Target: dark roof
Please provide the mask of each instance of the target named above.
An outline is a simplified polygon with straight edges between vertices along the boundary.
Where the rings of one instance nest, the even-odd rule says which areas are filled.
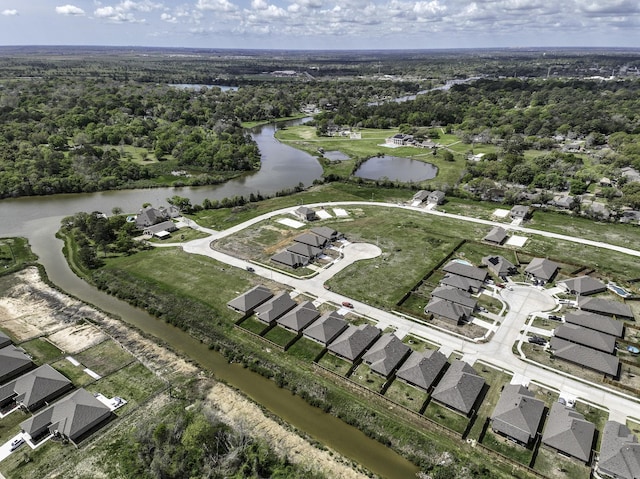
[[[622,338],[624,326],[622,322],[606,316],[600,315],[586,311],[576,310],[578,311],[570,311],[565,314],[565,319],[566,323],[579,325],[591,329]]]
[[[515,273],[517,269],[515,265],[506,259],[502,256],[498,255],[491,256],[486,256],[482,258],[482,264],[486,265],[493,273],[499,276],[504,276]]]
[[[472,312],[470,308],[464,306],[458,303],[454,303],[437,297],[431,299],[430,302],[426,305],[424,310],[426,314],[430,313],[442,318],[458,322],[462,321],[469,317]]]
[[[144,231],[152,235],[165,231],[170,232],[175,231],[178,229],[175,223],[171,220],[167,220],[144,228]]]
[[[463,290],[463,291],[478,290],[482,287],[483,283],[482,281],[476,280],[455,274],[448,273],[440,280],[440,284],[444,286],[449,286],[457,288]]]
[[[580,309],[610,316],[615,316],[625,318],[634,319],[633,313],[630,307],[622,302],[597,298],[588,298],[578,297],[578,306]]]
[[[371,370],[385,377],[387,377],[396,370],[399,365],[411,350],[411,348],[402,342],[398,337],[391,333],[387,333],[378,339],[363,357],[363,361],[370,365]]]
[[[433,399],[447,406],[465,414],[469,414],[485,384],[485,380],[467,363],[461,360],[454,360],[445,374],[433,391],[432,396]]]
[[[510,212],[510,216],[520,218],[525,218],[530,212],[530,207],[525,205],[516,205],[511,208]]]
[[[321,315],[310,301],[305,301],[287,313],[276,320],[278,324],[288,329],[298,332],[311,324],[316,319]]]
[[[25,374],[13,382],[13,388],[16,394],[15,401],[28,408],[39,405],[42,401],[47,401],[58,396],[72,387],[71,381],[59,372],[47,364],[44,364],[36,369]]]
[[[258,285],[230,301],[226,304],[231,308],[245,313],[252,311],[256,307],[273,297],[273,293],[266,287],[262,285]]]
[[[167,216],[164,210],[156,209],[151,206],[147,206],[138,213],[135,220],[136,226],[141,229],[158,223],[165,220]]]
[[[560,284],[564,284],[570,292],[574,292],[580,295],[589,295],[598,293],[606,290],[606,285],[602,282],[589,276],[578,276],[580,277],[573,278],[558,282]]]
[[[498,244],[502,244],[507,238],[507,233],[505,229],[496,225],[483,239],[484,241]]]
[[[0,381],[5,381],[17,376],[22,372],[34,366],[30,357],[20,348],[13,345],[10,345],[0,349]]]
[[[591,348],[573,343],[557,337],[550,338],[550,346],[555,356],[557,357],[614,377],[618,375],[619,365],[619,359],[615,356],[601,352]]]
[[[311,233],[312,233],[329,240],[333,240],[339,236],[339,233],[335,230],[329,227],[325,226],[315,227],[310,229]]]
[[[322,253],[322,249],[320,248],[297,242],[294,242],[293,244],[286,248],[288,252],[302,256],[306,258],[314,258],[318,256]]]
[[[1,331],[0,332],[0,348],[3,348],[11,344],[12,342],[12,340],[6,334]]]
[[[505,386],[493,412],[492,417],[492,428],[497,431],[507,436],[526,444],[535,436],[543,414],[545,406],[544,402],[535,398],[534,393],[530,392],[526,387],[516,384],[510,384]]]
[[[294,238],[294,241],[312,246],[321,248],[324,247],[327,242],[326,238],[321,237],[315,234],[306,232]]]
[[[266,323],[271,323],[284,314],[298,305],[290,296],[287,292],[281,292],[255,309],[255,314],[258,319]]]
[[[558,337],[574,343],[579,344],[611,354],[615,352],[616,340],[615,336],[606,334],[590,329],[584,328],[574,324],[563,324],[554,329],[554,335]]]
[[[74,441],[92,427],[107,419],[111,414],[110,409],[96,398],[89,392],[84,389],[80,389],[33,416],[20,424],[22,430],[32,436],[37,435],[47,428],[52,432],[57,431]]]
[[[535,278],[547,281],[551,280],[557,272],[559,265],[552,261],[545,258],[533,258],[530,262],[525,269],[525,272],[535,277]]]
[[[608,421],[605,425],[603,430],[597,472],[621,479],[636,479],[640,477],[640,446],[635,435],[629,429],[626,425],[613,421]]]
[[[335,354],[345,358],[351,361],[358,359],[362,354],[381,334],[381,330],[368,324],[363,324],[358,326],[349,325],[338,337],[329,344],[328,349]]]
[[[324,314],[310,326],[303,331],[303,335],[309,338],[317,341],[325,345],[329,343],[347,328],[348,324],[337,312],[334,311]]]
[[[595,428],[594,424],[584,419],[584,416],[573,409],[556,402],[553,405],[549,414],[546,427],[542,438],[542,442],[547,445],[570,456],[577,458],[584,462],[589,462],[595,432]]]
[[[409,357],[398,370],[396,374],[397,377],[415,386],[428,391],[440,374],[447,363],[447,357],[438,351],[433,350],[429,350],[424,352],[413,351]]]
[[[297,216],[309,219],[315,218],[316,214],[315,210],[312,209],[305,206],[299,206],[294,212]]]
[[[275,262],[291,267],[295,268],[307,265],[309,261],[307,257],[289,252],[290,251],[284,251],[273,255],[270,259]]]
[[[453,303],[459,304],[467,308],[474,309],[478,301],[468,293],[457,288],[448,286],[439,286],[434,289],[431,294],[432,297],[437,298],[444,299]]]
[[[445,197],[445,193],[442,191],[436,190],[431,192],[428,196],[428,202],[432,203],[434,202],[438,204],[442,203]]]
[[[487,273],[486,269],[478,268],[467,264],[461,263],[457,261],[451,261],[446,265],[442,268],[444,272],[449,273],[455,274],[480,281],[484,281],[487,277]]]
[[[413,201],[418,201],[422,202],[426,200],[431,193],[430,191],[424,190],[419,190],[413,195],[412,200]]]

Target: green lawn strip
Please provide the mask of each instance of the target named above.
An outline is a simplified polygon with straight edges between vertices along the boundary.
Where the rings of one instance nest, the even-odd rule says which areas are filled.
[[[490,312],[495,314],[499,314],[503,307],[503,303],[499,300],[486,294],[481,294],[478,298],[478,305],[483,307]]]
[[[585,417],[585,419],[595,424],[597,435],[597,441],[595,447],[596,450],[600,450],[600,447],[602,439],[602,433],[609,416],[608,411],[585,403],[583,401],[577,400],[574,408]]]
[[[283,347],[296,337],[295,333],[279,326],[275,326],[263,337]]]
[[[467,417],[457,413],[431,400],[424,413],[424,416],[462,435],[468,426],[469,420]]]
[[[404,336],[402,342],[410,346],[414,351],[423,352],[427,350],[438,350],[441,346],[431,342],[416,337],[410,334]]]
[[[487,385],[489,386],[485,396],[478,410],[477,417],[472,427],[468,437],[474,439],[478,440],[482,430],[485,420],[491,416],[500,397],[504,385],[508,384],[512,377],[512,375],[503,372],[481,363],[475,363],[474,368],[485,380]]]
[[[241,328],[259,335],[269,326],[252,316],[243,321],[240,325]]]
[[[90,369],[100,375],[105,376],[131,362],[135,357],[125,350],[117,343],[111,340],[106,340],[74,356],[74,358],[84,366]]]
[[[50,364],[51,366],[60,372],[72,381],[73,384],[77,387],[82,387],[94,381],[92,377],[84,371],[85,365],[75,366],[66,359],[62,359]]]
[[[373,372],[368,365],[364,363],[360,363],[354,372],[351,374],[350,379],[359,384],[375,392],[380,392],[382,387],[387,380],[381,376]]]
[[[33,357],[36,364],[41,365],[49,362],[62,356],[62,351],[44,338],[38,338],[19,344],[27,353]]]
[[[3,444],[20,432],[19,424],[32,416],[31,413],[26,413],[19,409],[0,420],[0,444]]]
[[[396,378],[385,392],[385,397],[394,402],[414,411],[419,412],[428,396],[428,394],[424,391],[409,385]]]
[[[143,147],[138,147],[130,145],[122,145],[117,148],[121,155],[124,161],[131,161],[134,163],[142,165],[147,165],[158,162],[155,154],[148,149]]]
[[[534,466],[534,469],[548,477],[556,479],[586,479],[590,478],[591,468],[582,464],[580,464],[576,461],[562,456],[556,452],[540,445]]]
[[[528,466],[532,458],[533,450],[526,448],[511,441],[502,436],[494,433],[489,425],[482,442],[483,445],[491,449],[524,465]]]
[[[42,477],[41,472],[55,470],[59,464],[62,464],[69,460],[74,460],[73,457],[77,457],[78,451],[69,445],[54,441],[49,441],[33,451],[29,446],[23,446],[0,463],[0,470],[7,478],[16,479],[31,479],[37,477]]]
[[[550,330],[554,330],[557,326],[561,324],[560,322],[552,320],[547,319],[546,317],[542,317],[536,316],[533,321],[532,325],[535,327]],[[552,314],[557,314],[556,312]]]
[[[336,373],[344,377],[352,366],[352,363],[338,357],[328,352],[321,358],[319,364],[327,369]]]
[[[304,362],[312,362],[320,353],[324,348],[322,345],[306,338],[301,337],[288,349],[287,353],[296,358]]]

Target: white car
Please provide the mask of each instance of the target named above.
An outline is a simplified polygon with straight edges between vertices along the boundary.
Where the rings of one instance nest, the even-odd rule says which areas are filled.
[[[10,450],[13,451],[14,451],[20,447],[25,442],[24,438],[21,437],[16,439],[11,442]]]

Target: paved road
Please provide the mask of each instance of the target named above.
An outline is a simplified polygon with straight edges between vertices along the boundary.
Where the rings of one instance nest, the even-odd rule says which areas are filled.
[[[459,352],[471,363],[481,360],[513,373],[516,380],[525,382],[533,380],[598,405],[605,405],[609,410],[610,418],[624,423],[628,416],[640,417],[640,404],[636,398],[602,386],[598,384],[590,383],[520,358],[512,353],[513,344],[522,340],[520,331],[524,329],[529,314],[554,310],[558,305],[549,292],[527,285],[512,285],[510,289],[495,289],[494,293],[509,305],[509,311],[488,343],[476,343],[410,320],[401,315],[378,309],[366,304],[325,289],[324,282],[339,271],[356,261],[372,258],[380,254],[380,249],[373,245],[349,244],[343,248],[344,257],[314,277],[307,279],[297,279],[257,265],[253,265],[256,274],[289,286],[295,290],[317,297],[319,302],[331,302],[337,305],[346,300],[354,304],[354,309],[357,313],[375,320],[380,328],[394,327],[399,337],[410,334],[439,343],[446,350]],[[392,208],[401,208],[423,213],[493,226],[499,226],[515,231],[573,242],[621,252],[634,256],[640,256],[640,251],[615,245],[486,220],[451,214],[404,205],[372,202],[333,202],[305,205],[309,207],[357,206],[368,205]],[[232,266],[244,269],[248,265],[245,261],[210,248],[211,241],[231,235],[265,219],[294,212],[297,206],[271,212],[223,231],[212,232],[210,237],[187,242],[181,246],[186,252],[208,256]]]

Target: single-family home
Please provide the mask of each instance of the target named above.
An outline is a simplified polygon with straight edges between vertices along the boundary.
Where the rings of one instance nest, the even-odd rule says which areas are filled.
[[[552,282],[558,272],[559,266],[558,264],[545,258],[533,258],[525,269],[525,274],[532,279],[544,283]]]
[[[22,348],[17,347],[14,345],[8,345],[0,350],[0,385],[34,368],[35,366],[30,357],[26,354]]]
[[[431,293],[432,298],[440,298],[460,305],[470,310],[469,315],[474,310],[477,304],[477,300],[468,293],[457,288],[446,286],[438,286]]]
[[[609,317],[585,311],[576,310],[578,311],[569,311],[565,314],[564,319],[567,324],[574,324],[593,330],[597,331],[617,337],[623,337],[624,329],[624,325],[622,321],[619,321]]]
[[[293,214],[300,219],[304,221],[313,221],[317,219],[317,214],[314,210],[305,206],[301,206],[294,210]]]
[[[476,280],[481,282],[485,281],[488,275],[486,269],[479,268],[472,265],[455,260],[452,260],[441,269],[446,273],[456,274],[465,277]]]
[[[555,357],[604,374],[614,378],[619,375],[620,365],[619,360],[616,356],[599,351],[595,349],[580,345],[554,336],[550,340],[550,347]]]
[[[471,309],[460,304],[456,303],[437,297],[433,297],[425,307],[423,312],[427,315],[432,315],[438,318],[454,322],[456,324],[462,323],[468,320],[472,313]]]
[[[322,254],[323,250],[320,248],[297,242],[296,242],[286,248],[286,251],[296,255],[302,256],[306,258],[311,262],[312,261]]]
[[[626,425],[613,421],[607,421],[603,429],[601,445],[597,464],[596,471],[600,477],[609,477],[613,479],[635,479],[640,478],[640,445],[637,440],[637,438]]]
[[[287,292],[282,292],[255,308],[255,315],[258,320],[266,324],[274,325],[276,319],[283,315],[297,306],[297,304]]]
[[[439,351],[433,350],[428,350],[423,352],[413,351],[404,363],[400,367],[396,373],[396,377],[405,382],[413,386],[428,392],[441,376],[447,364],[447,357]]]
[[[545,408],[545,403],[541,400],[535,398],[535,394],[522,385],[516,384],[510,384],[505,386],[491,416],[491,426],[494,431],[500,434],[512,439],[525,446],[529,445],[536,436]]]
[[[256,285],[256,286],[235,298],[227,303],[228,307],[238,312],[246,314],[251,314],[255,308],[273,297],[273,293],[266,287],[262,285]]]
[[[310,229],[310,232],[320,237],[325,239],[328,243],[339,239],[343,236],[339,232],[329,227],[325,226],[315,227]]]
[[[481,262],[489,269],[492,273],[501,278],[505,278],[507,276],[512,275],[517,273],[517,267],[512,263],[502,256],[498,255],[490,255],[482,258]]]
[[[312,233],[306,232],[294,238],[294,241],[297,242],[319,248],[324,248],[328,244],[328,240],[325,238]]]
[[[445,194],[443,191],[435,190],[437,191],[433,191],[428,195],[427,199],[427,203],[429,204],[436,205],[440,205],[444,203],[445,198]]]
[[[321,315],[311,301],[304,301],[293,309],[277,319],[277,324],[284,328],[292,331],[298,333],[315,321]]]
[[[509,215],[512,220],[520,220],[525,221],[531,214],[531,207],[524,205],[516,205],[511,208]]]
[[[174,222],[170,220],[166,220],[156,224],[145,227],[143,231],[143,234],[156,237],[160,239],[165,239],[170,237],[170,233],[178,230],[178,228]]]
[[[565,340],[604,352],[608,354],[613,354],[616,346],[616,337],[611,335],[589,329],[573,324],[562,324],[554,330],[554,336]]]
[[[323,315],[309,326],[303,330],[303,336],[314,341],[326,346],[334,340],[341,333],[348,327],[348,323],[335,311],[323,314]]]
[[[440,281],[440,286],[447,286],[457,288],[463,291],[470,293],[475,293],[479,292],[483,285],[483,281],[476,280],[462,276],[454,274],[447,273]]]
[[[391,137],[386,139],[386,143],[392,144],[398,146],[405,146],[409,144],[413,141],[413,135],[408,134],[398,133]]]
[[[108,421],[113,416],[110,408],[95,398],[93,394],[84,389],[78,390],[33,416],[20,424],[21,430],[35,442],[46,435],[61,436],[76,444],[94,430]]]
[[[411,348],[402,342],[397,336],[392,333],[388,333],[381,336],[370,348],[363,356],[363,361],[370,366],[372,371],[386,378],[390,377],[397,369],[400,364],[404,361],[411,352]]]
[[[578,308],[582,310],[613,317],[614,316],[621,319],[626,319],[633,320],[634,316],[630,307],[626,304],[619,301],[616,301],[599,298],[590,298],[578,297]]]
[[[328,345],[328,350],[332,353],[349,361],[354,362],[359,359],[368,347],[379,337],[382,332],[381,330],[368,324],[363,324],[359,326],[350,325]]]
[[[467,363],[461,360],[454,360],[438,384],[434,389],[432,395],[433,400],[451,409],[464,415],[469,415],[473,409],[485,385],[485,380]]]
[[[575,410],[556,401],[551,408],[542,438],[542,444],[557,451],[588,464],[591,459],[591,453],[595,436],[595,425],[584,418],[584,416]]]
[[[506,241],[507,237],[507,232],[503,227],[495,226],[483,239],[483,241],[497,245],[502,245]]]
[[[271,256],[270,260],[281,265],[289,267],[294,269],[305,266],[309,264],[309,258],[298,254],[293,253],[289,251],[283,251]]]
[[[411,206],[418,206],[424,202],[428,200],[427,199],[431,193],[431,191],[425,190],[418,190],[413,196],[410,202]]]
[[[12,403],[22,407],[29,411],[33,411],[54,400],[73,388],[71,381],[48,364],[45,364],[0,387],[0,408]]]
[[[165,209],[157,209],[151,206],[147,206],[142,209],[139,212],[136,216],[135,222],[137,229],[143,230],[148,227],[170,219]]]
[[[12,344],[12,342],[11,338],[1,331],[0,332],[0,349]]]
[[[557,285],[564,287],[569,293],[584,296],[595,294],[606,291],[606,285],[602,282],[596,279],[586,275],[584,275],[558,282]]]

